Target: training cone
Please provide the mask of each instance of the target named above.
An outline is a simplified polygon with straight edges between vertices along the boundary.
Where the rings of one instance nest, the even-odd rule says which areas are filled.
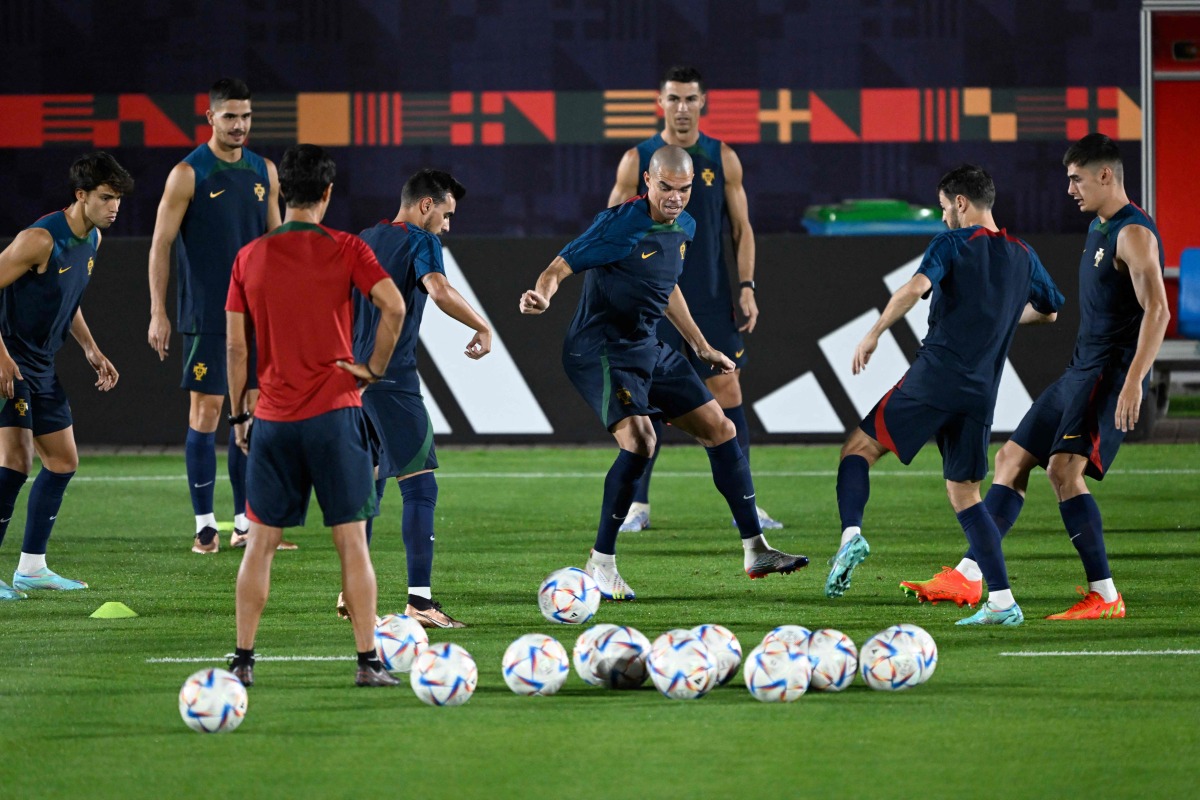
[[[90,615],[91,618],[102,619],[118,619],[139,617],[137,613],[121,602],[112,601],[106,602]]]

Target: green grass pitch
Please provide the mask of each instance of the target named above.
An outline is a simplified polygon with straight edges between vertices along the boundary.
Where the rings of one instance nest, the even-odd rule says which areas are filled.
[[[551,625],[539,615],[534,594],[541,579],[558,566],[583,565],[591,540],[610,449],[447,450],[442,453],[434,594],[470,628],[432,635],[465,645],[480,666],[479,688],[466,706],[438,710],[421,704],[408,689],[355,689],[352,661],[261,661],[243,726],[228,736],[191,733],[177,716],[177,689],[200,666],[221,665],[234,640],[234,582],[241,551],[191,555],[191,514],[180,457],[84,457],[51,541],[50,566],[92,587],[0,606],[0,795],[115,798],[256,797],[514,797],[518,796],[773,797],[1067,796],[1190,797],[1200,754],[1200,668],[1198,446],[1130,446],[1123,450],[1108,481],[1092,485],[1104,515],[1111,564],[1130,611],[1126,620],[1058,624],[1041,619],[1070,605],[1084,576],[1043,475],[1035,474],[1023,515],[1006,544],[1011,580],[1029,621],[1018,629],[961,629],[952,623],[969,612],[948,604],[919,606],[899,592],[900,579],[923,579],[960,556],[964,542],[945,498],[936,448],[928,447],[910,469],[885,460],[874,475],[865,529],[873,550],[844,599],[824,599],[825,563],[839,541],[834,486],[837,450],[829,447],[759,447],[752,452],[759,500],[787,528],[769,537],[776,547],[809,555],[813,564],[798,574],[751,582],[743,575],[737,536],[698,446],[664,449],[653,488],[653,529],[620,540],[621,572],[640,595],[634,604],[603,604],[595,620],[633,625],[651,638],[669,628],[716,621],[733,629],[747,652],[776,624],[839,628],[858,643],[896,621],[923,625],[939,644],[940,662],[931,682],[905,693],[872,692],[859,681],[840,695],[808,694],[792,705],[772,706],[753,701],[740,679],[696,702],[667,701],[652,688],[619,693],[587,686],[574,674],[553,698],[521,698],[507,690],[500,673],[501,652],[520,633],[548,632],[570,649],[581,628]],[[314,502],[309,527],[288,533],[302,548],[276,557],[272,592],[257,642],[259,656],[353,656],[351,629],[332,612],[339,581],[335,554]],[[403,610],[406,584],[398,491],[391,486],[373,546],[382,613]],[[27,486],[3,548],[3,570],[16,567]],[[105,601],[122,601],[141,614],[134,620],[94,620],[87,616]],[[229,518],[228,482],[218,480],[218,516]],[[1015,657],[1007,653],[1097,653],[1062,657]],[[158,663],[163,658],[207,658],[204,663]]]

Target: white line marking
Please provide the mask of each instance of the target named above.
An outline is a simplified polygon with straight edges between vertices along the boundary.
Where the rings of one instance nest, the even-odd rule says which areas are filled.
[[[1038,652],[1034,651],[1016,652],[1002,652],[998,655],[1012,657],[1055,657],[1098,656],[1106,657],[1119,656],[1151,656],[1200,655],[1200,650],[1194,649],[1176,649],[1172,650],[1137,650],[1115,651],[1052,651]]]
[[[318,662],[341,661],[353,661],[357,659],[352,656],[255,656],[255,663],[268,662]],[[221,656],[205,657],[174,657],[152,658],[146,659],[145,663],[154,664],[208,663],[221,662],[231,658],[233,653]]]

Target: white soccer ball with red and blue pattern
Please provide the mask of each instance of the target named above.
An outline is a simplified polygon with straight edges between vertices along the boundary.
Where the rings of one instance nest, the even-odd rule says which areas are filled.
[[[776,627],[763,638],[762,643],[765,644],[774,640],[780,640],[793,649],[804,646],[810,634],[810,630],[803,626],[787,624]]]
[[[748,690],[753,697],[762,702],[793,702],[806,692],[810,684],[811,666],[808,657],[797,648],[791,647],[782,639],[774,639],[756,646],[746,658],[743,669],[743,679]]]
[[[182,719],[191,729],[201,733],[216,733],[231,732],[241,724],[248,706],[248,697],[246,689],[239,679],[227,670],[219,668],[207,668],[194,673],[185,680],[179,694],[179,709]]]
[[[572,661],[577,675],[586,683],[593,686],[602,686],[602,681],[594,672],[592,668],[595,661],[595,643],[597,638],[606,631],[615,629],[619,626],[608,623],[600,623],[585,630],[577,639],[573,648]]]
[[[898,634],[907,634],[911,640],[921,668],[921,676],[918,683],[924,683],[932,676],[936,668],[938,659],[938,652],[936,644],[931,635],[924,629],[917,625],[905,623],[893,626],[889,630],[895,629]]]
[[[470,654],[461,646],[451,643],[438,643],[430,645],[419,654],[413,662],[410,677],[410,684],[417,697],[427,704],[435,706],[456,706],[467,702],[475,690],[478,678],[477,666]]]
[[[415,619],[403,614],[388,614],[378,620],[375,629],[375,647],[377,655],[387,671],[406,673],[410,672],[412,664],[419,653],[429,645],[427,632]]]
[[[858,651],[853,641],[843,633],[834,629],[823,629],[812,632],[804,649],[812,666],[811,688],[821,691],[836,692],[841,691],[852,683],[857,672],[858,664]]]
[[[599,685],[614,689],[636,689],[643,685],[649,676],[648,658],[651,647],[649,640],[637,629],[626,626],[614,626],[599,633],[593,640],[590,668]]]
[[[593,577],[583,570],[575,567],[569,567],[554,571],[542,582],[538,594],[538,601],[541,612],[546,619],[553,622],[565,624],[581,624],[590,620],[597,610],[601,600],[600,590]]]
[[[547,696],[555,694],[564,684],[570,672],[570,661],[564,648],[555,638],[539,633],[530,633],[520,637],[510,644],[502,657],[502,669],[505,682],[514,693],[525,696]]]
[[[704,624],[693,628],[692,632],[700,638],[707,646],[712,656],[716,659],[718,667],[718,685],[723,686],[733,679],[737,673],[742,661],[742,650],[739,640],[728,628],[718,624]]]
[[[864,680],[872,689],[886,691],[903,691],[920,683],[922,669],[914,641],[908,634],[890,628],[871,637],[864,645],[859,654],[859,671]]]
[[[675,629],[661,635],[653,642],[648,660],[651,679],[658,690],[669,699],[698,699],[717,685],[718,666],[715,660],[702,640],[689,630]]]

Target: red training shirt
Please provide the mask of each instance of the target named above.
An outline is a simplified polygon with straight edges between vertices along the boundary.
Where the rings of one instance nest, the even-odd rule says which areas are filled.
[[[235,260],[225,310],[249,314],[254,329],[257,348],[257,375],[260,393],[254,417],[269,421],[299,421],[341,408],[362,406],[355,377],[336,365],[337,360],[352,362],[352,291],[355,286],[366,297],[377,283],[389,278],[366,243],[356,236],[315,224],[291,221],[242,247]]]

